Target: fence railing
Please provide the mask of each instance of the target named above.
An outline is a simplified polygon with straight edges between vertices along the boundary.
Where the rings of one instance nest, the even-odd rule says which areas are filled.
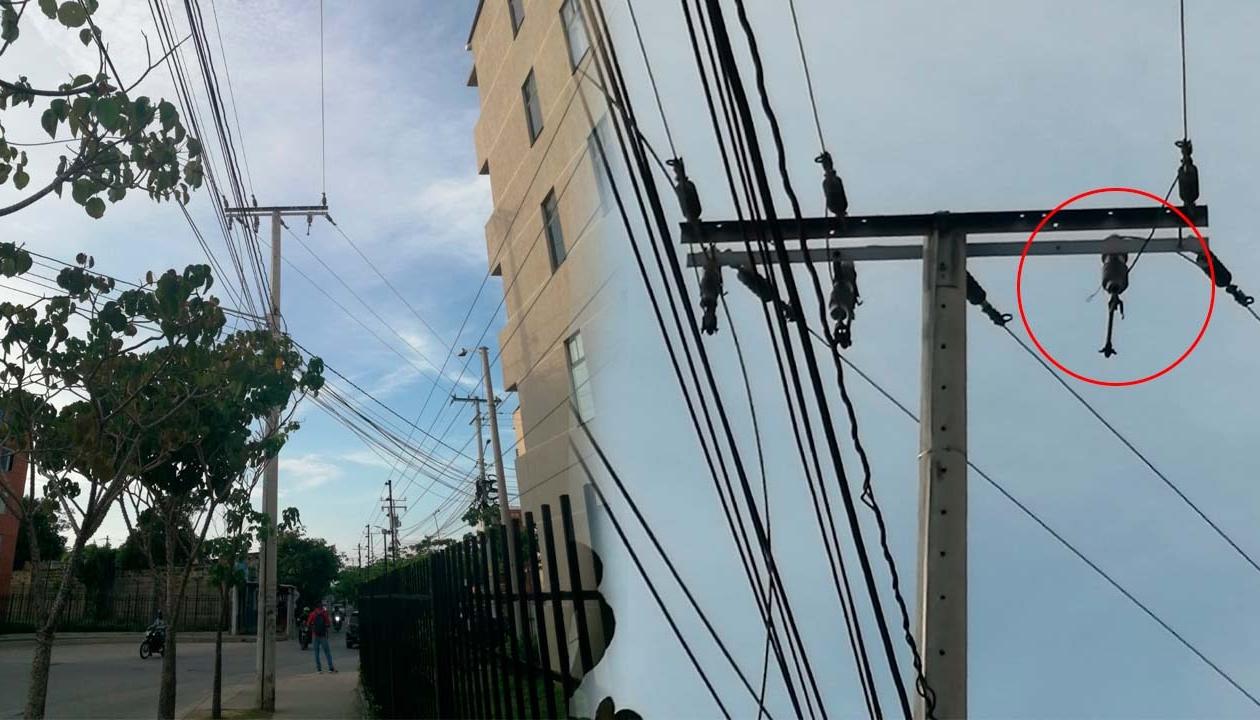
[[[601,572],[598,560],[588,548],[575,542],[570,498],[561,495],[558,538],[550,506],[541,506],[541,529],[531,513],[524,513],[524,527],[516,520],[507,533],[500,525],[427,555],[364,584],[359,596],[361,681],[383,718],[566,718],[571,693],[602,655],[613,632],[612,612],[596,590]],[[509,578],[508,541],[516,544],[519,561],[514,578]]]
[[[82,630],[141,631],[152,622],[161,606],[159,598],[150,592],[128,592],[94,593],[77,592],[68,598],[58,624],[58,629],[71,631]],[[16,632],[33,631],[42,619],[43,608],[52,600],[51,594],[43,590],[33,589],[0,597],[0,632]],[[217,629],[220,622],[220,599],[217,594],[191,593],[184,597],[179,620],[179,629],[189,631],[208,631]]]

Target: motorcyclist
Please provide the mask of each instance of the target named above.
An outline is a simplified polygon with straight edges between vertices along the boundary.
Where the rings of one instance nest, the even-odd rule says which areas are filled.
[[[158,610],[154,621],[146,628],[146,632],[154,632],[164,637],[166,630],[166,625],[163,618],[161,610]]]

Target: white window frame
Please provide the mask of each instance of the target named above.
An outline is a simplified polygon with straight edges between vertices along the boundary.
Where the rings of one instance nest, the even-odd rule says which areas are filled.
[[[595,412],[594,408],[593,389],[591,385],[588,360],[586,355],[581,332],[577,330],[565,340],[565,358],[569,373],[571,396],[580,423],[587,423],[593,419]],[[579,373],[585,376],[579,381]]]

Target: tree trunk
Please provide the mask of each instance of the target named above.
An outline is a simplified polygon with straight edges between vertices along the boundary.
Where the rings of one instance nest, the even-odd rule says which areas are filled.
[[[55,627],[69,594],[72,569],[83,544],[81,539],[74,544],[67,562],[63,566],[59,588],[55,597],[36,633],[36,647],[32,662],[24,718],[30,720],[43,719],[45,712],[52,648],[55,636]]]
[[[216,630],[212,698],[212,720],[219,720],[222,716],[222,635],[224,625],[228,622],[229,614],[229,608],[228,589],[226,584],[220,583],[220,614],[219,623]]]
[[[159,695],[158,717],[164,720],[173,720],[175,713],[176,691],[176,643],[178,616],[176,604],[174,567],[175,561],[175,536],[171,529],[170,514],[168,513],[166,548],[166,564],[164,582],[164,603],[167,628],[165,646],[162,658],[162,668]]]

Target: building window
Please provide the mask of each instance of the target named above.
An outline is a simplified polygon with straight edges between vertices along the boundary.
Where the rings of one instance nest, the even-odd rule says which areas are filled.
[[[522,87],[522,95],[531,146],[543,129],[543,118],[540,101],[538,95],[534,73],[531,69]]]
[[[5,448],[0,448],[0,471],[8,473],[12,470],[14,461],[14,452]]]
[[[588,151],[593,170],[600,203],[600,212],[607,212],[615,203],[609,174],[611,170],[610,141],[607,116],[605,114],[595,125],[588,136]]]
[[[583,423],[588,422],[593,418],[594,413],[592,389],[590,383],[588,364],[586,358],[581,334],[577,331],[565,342],[573,402],[577,410],[578,420]]]
[[[523,0],[508,0],[508,6],[514,38],[518,33],[524,18],[523,4]]]
[[[561,7],[561,17],[567,43],[571,68],[575,70],[591,47],[586,33],[580,4],[580,0],[566,0]]]
[[[566,257],[566,249],[558,209],[558,204],[554,190],[549,191],[542,204],[542,215],[551,265],[553,272],[562,264]]]

